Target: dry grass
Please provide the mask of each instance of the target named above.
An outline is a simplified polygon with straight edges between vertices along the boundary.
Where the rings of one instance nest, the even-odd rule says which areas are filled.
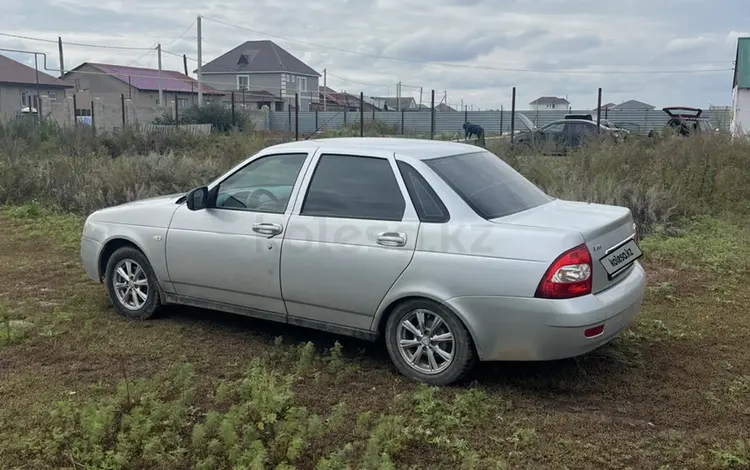
[[[0,212],[0,278],[0,306],[3,318],[34,323],[31,330],[7,343],[0,342],[0,397],[0,467],[5,468],[154,468],[225,468],[245,462],[245,468],[482,468],[741,468],[748,459],[749,418],[750,323],[747,319],[750,232],[740,225],[708,219],[693,221],[683,239],[655,237],[644,241],[650,289],[641,315],[631,329],[613,344],[580,359],[542,364],[482,364],[469,387],[430,389],[408,382],[393,370],[381,346],[313,331],[201,310],[174,307],[161,319],[140,323],[125,321],[114,313],[101,286],[88,282],[80,269],[75,242],[82,220],[77,216],[55,215],[34,205]],[[248,448],[267,456],[262,463],[247,460]],[[259,434],[242,426],[244,422],[266,430]],[[242,387],[254,382],[253,391]]]
[[[242,317],[187,308],[171,308],[159,320],[128,322],[115,314],[101,286],[87,281],[81,269],[77,247],[83,215],[97,208],[147,196],[183,190],[204,182],[269,142],[254,135],[219,136],[195,142],[185,135],[160,143],[137,134],[120,138],[67,134],[19,135],[23,128],[0,131],[0,202],[16,204],[0,210],[0,383],[0,468],[99,468],[140,469],[163,468],[342,469],[441,468],[742,469],[750,467],[750,325],[745,308],[750,298],[750,233],[745,224],[750,199],[748,145],[723,138],[592,147],[565,158],[517,157],[501,147],[494,150],[551,193],[571,198],[628,205],[653,235],[643,241],[650,286],[642,312],[631,329],[610,345],[578,359],[539,364],[483,364],[469,386],[434,389],[419,386],[396,374],[381,345]],[[113,145],[124,155],[112,160]]]

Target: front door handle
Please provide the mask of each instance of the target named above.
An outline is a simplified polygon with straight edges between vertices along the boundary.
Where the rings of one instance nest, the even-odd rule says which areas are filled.
[[[407,237],[405,233],[399,232],[384,232],[377,235],[377,243],[384,246],[395,246],[393,247],[404,246],[406,243]]]
[[[264,235],[273,236],[282,233],[283,228],[280,224],[270,223],[257,223],[252,225],[252,229],[254,232],[259,233]]]

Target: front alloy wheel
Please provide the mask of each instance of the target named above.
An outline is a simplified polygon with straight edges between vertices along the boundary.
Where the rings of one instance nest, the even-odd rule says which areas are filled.
[[[118,313],[128,318],[142,320],[149,318],[160,308],[161,300],[157,285],[158,281],[147,259],[143,253],[134,247],[126,246],[118,249],[111,255],[107,263],[105,274],[105,284],[109,297]]]
[[[149,288],[148,280],[145,272],[141,266],[135,261],[130,259],[124,259],[116,265],[114,272],[114,289],[118,300],[126,309],[136,311],[142,308],[148,298]]]
[[[395,308],[389,317],[386,325],[385,338],[388,351],[393,362],[402,374],[412,379],[434,385],[446,385],[461,381],[468,375],[476,361],[476,356],[470,334],[459,318],[447,308],[428,300],[415,299],[405,302]]]

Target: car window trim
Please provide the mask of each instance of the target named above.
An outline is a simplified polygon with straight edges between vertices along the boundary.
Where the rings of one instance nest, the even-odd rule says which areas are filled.
[[[451,216],[450,212],[437,192],[421,173],[411,164],[403,160],[397,159],[396,164],[407,191],[413,207],[421,223],[426,223],[437,224],[450,222]],[[412,171],[420,178],[420,183],[424,185],[426,190],[430,196],[438,206],[442,213],[442,218],[439,220],[426,220],[419,214],[418,203],[412,195],[409,189],[412,185],[408,179],[408,175],[402,170],[401,165],[407,166],[407,171]]]
[[[283,211],[276,211],[241,208],[217,206],[213,206],[212,209],[237,211],[242,212],[262,214],[275,214],[279,215],[287,213],[290,209],[295,192],[295,187],[301,183],[300,176],[305,168],[306,163],[310,160],[311,152],[307,151],[301,151],[299,152],[283,152],[266,154],[259,156],[227,175],[212,188],[216,193],[217,198],[222,184],[235,175],[249,166],[259,161],[273,157],[288,155],[305,155],[305,159],[299,169],[297,175],[290,191],[290,196]]]
[[[388,222],[403,222],[407,214],[407,200],[400,185],[398,183],[398,176],[391,163],[391,157],[365,155],[349,153],[333,152],[320,152],[317,156],[314,167],[308,180],[306,186],[299,208],[298,216],[316,218],[327,218],[357,220],[372,220]],[[365,217],[361,216],[357,217],[348,216],[307,214],[303,213],[304,207],[306,202],[316,174],[320,166],[321,160],[326,156],[335,156],[351,158],[362,158],[384,160],[388,165],[397,184],[401,198],[404,204],[404,207],[399,219],[386,219],[375,217]]]

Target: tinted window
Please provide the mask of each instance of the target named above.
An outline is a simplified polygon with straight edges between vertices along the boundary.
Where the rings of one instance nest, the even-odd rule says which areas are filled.
[[[347,218],[401,221],[405,208],[405,202],[390,164],[387,159],[336,155],[322,155],[312,177],[305,201],[301,211],[303,215]]]
[[[436,223],[447,222],[450,217],[447,209],[438,196],[429,184],[415,168],[405,162],[399,161],[398,167],[421,222]]]
[[[564,128],[566,123],[562,122],[563,123],[554,123],[543,127],[539,130],[543,133],[558,133],[562,132]]]
[[[217,193],[216,202],[216,208],[224,208],[239,209],[262,212],[284,213],[288,204],[290,195],[307,154],[297,154],[275,155],[260,158],[251,162],[220,183]]]
[[[505,216],[541,205],[552,199],[495,155],[486,151],[427,160],[424,162],[432,169],[478,214],[487,219]]]

